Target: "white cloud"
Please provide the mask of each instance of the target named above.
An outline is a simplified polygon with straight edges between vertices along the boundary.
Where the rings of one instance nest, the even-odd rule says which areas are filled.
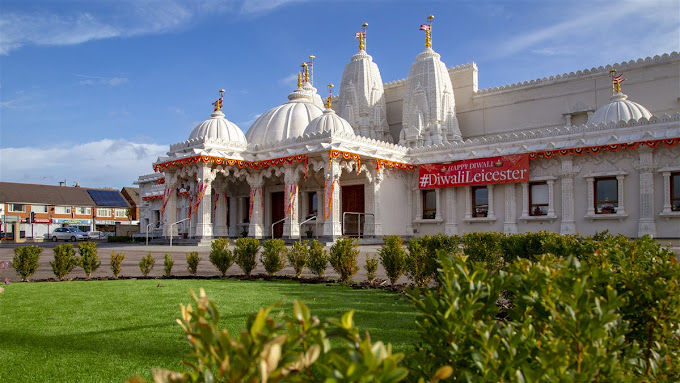
[[[252,114],[250,115],[248,120],[241,122],[236,123],[236,125],[240,127],[244,132],[248,130],[251,126],[262,114],[263,113],[258,113],[260,114]]]
[[[279,83],[290,87],[293,87],[297,85],[298,75],[298,71],[294,73],[289,75],[279,80]]]
[[[38,87],[35,87],[25,90],[16,91],[12,97],[8,99],[6,95],[1,98],[0,105],[0,109],[4,108],[17,110],[40,109],[45,106],[42,100],[44,99],[45,94],[40,92]]]
[[[290,3],[303,1],[301,0],[244,0],[240,12],[243,14],[257,14],[269,12],[279,7]]]
[[[66,179],[70,183],[79,182],[81,186],[92,187],[106,187],[119,188],[132,185],[139,175],[153,172],[151,165],[159,156],[163,156],[168,149],[168,145],[163,145],[139,143],[123,140],[104,139],[97,141],[73,145],[67,144],[60,144],[46,148],[24,147],[0,149],[0,173],[4,182],[19,182],[49,184],[55,184]]]
[[[77,74],[74,76],[85,78],[84,80],[80,80],[79,83],[81,85],[91,86],[100,85],[104,85],[113,87],[128,83],[129,79],[125,77],[105,77],[97,76],[81,75]]]
[[[548,26],[515,36],[499,44],[500,48],[494,53],[498,59],[528,51],[535,54],[555,54],[560,53],[583,54],[583,47],[603,47],[611,46],[612,50],[649,49],[643,42],[648,40],[656,42],[662,52],[678,49],[678,4],[672,1],[662,0],[658,1],[620,1],[615,4],[600,2],[589,3],[587,7],[576,4],[578,8],[561,10],[559,14],[564,15],[564,19]],[[544,46],[560,46],[559,50],[552,51]]]

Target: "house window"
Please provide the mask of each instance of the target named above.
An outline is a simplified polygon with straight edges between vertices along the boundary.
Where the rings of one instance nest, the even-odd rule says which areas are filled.
[[[423,212],[422,219],[435,219],[437,211],[436,200],[436,190],[422,190],[421,197],[422,195],[422,206]]]
[[[55,209],[55,213],[58,214],[71,214],[71,207],[69,206],[56,206]]]
[[[680,211],[680,171],[675,173],[671,173],[670,178],[671,199],[670,202],[672,211]]]
[[[23,204],[8,204],[8,211],[11,212],[25,212],[25,205]]]
[[[110,209],[104,208],[98,208],[97,211],[97,216],[100,217],[109,217],[111,216],[111,212]]]
[[[318,194],[315,192],[311,192],[307,194],[308,198],[308,216],[317,216],[318,212]]]
[[[474,217],[487,217],[489,208],[489,196],[488,189],[485,185],[481,187],[472,187],[472,212]]]
[[[618,182],[616,177],[604,177],[594,179],[594,191],[595,199],[594,204],[595,214],[612,214],[617,212],[618,206]]]
[[[529,216],[543,216],[548,214],[549,204],[549,188],[547,182],[534,182],[529,184]]]
[[[38,213],[47,213],[47,206],[45,205],[31,205],[31,212]]]
[[[76,210],[76,214],[83,215],[91,215],[91,208],[89,207],[78,207]]]
[[[126,209],[115,209],[115,217],[118,218],[125,218],[127,217],[126,213]]]

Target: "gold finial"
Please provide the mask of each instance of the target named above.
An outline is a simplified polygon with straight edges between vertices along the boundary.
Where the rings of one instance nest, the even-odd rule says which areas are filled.
[[[299,71],[298,74],[297,87],[300,88],[302,87],[301,73]]]
[[[433,15],[429,15],[427,18],[428,20],[428,24],[421,24],[420,29],[421,30],[425,31],[426,36],[425,45],[427,48],[431,48],[432,44],[431,35],[432,21],[435,17]]]
[[[219,91],[220,95],[220,98],[213,103],[212,104],[215,108],[214,107],[214,112],[220,111],[222,109],[223,105],[223,95],[225,91],[224,89],[220,89]]]
[[[327,86],[329,90],[329,95],[327,99],[326,107],[329,109],[331,108],[332,100],[332,88],[335,86],[332,84],[330,84]]]
[[[362,30],[359,32],[355,33],[355,39],[359,37],[359,49],[362,51],[366,49],[366,28],[368,25],[368,23],[363,23],[362,26]]]
[[[616,76],[617,70],[612,68],[609,72],[612,79],[612,90],[614,95],[618,94],[616,93],[621,93],[621,83],[626,80],[622,78],[623,73],[619,74],[621,75]]]

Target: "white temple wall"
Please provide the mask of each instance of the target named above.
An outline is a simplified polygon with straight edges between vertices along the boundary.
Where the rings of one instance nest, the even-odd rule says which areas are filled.
[[[406,227],[409,220],[408,207],[407,203],[409,190],[406,187],[404,174],[395,175],[394,172],[404,172],[401,170],[387,170],[385,175],[381,183],[379,194],[381,210],[382,228],[384,235],[395,235],[410,236],[414,234],[406,232]]]

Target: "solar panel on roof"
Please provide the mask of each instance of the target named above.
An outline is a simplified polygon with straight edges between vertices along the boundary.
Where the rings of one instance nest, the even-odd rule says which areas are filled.
[[[98,190],[87,190],[93,200],[97,206],[125,206],[129,205],[118,191]]]

